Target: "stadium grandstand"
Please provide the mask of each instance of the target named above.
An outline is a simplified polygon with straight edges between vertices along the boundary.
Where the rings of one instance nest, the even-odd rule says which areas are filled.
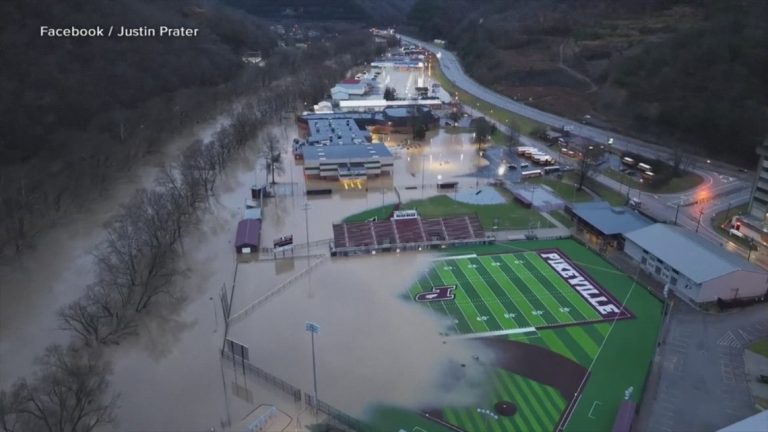
[[[464,245],[493,243],[496,238],[485,233],[476,215],[468,215],[439,218],[397,217],[397,211],[395,216],[387,220],[333,224],[333,231],[334,237],[331,246],[331,256],[344,255],[342,256],[382,251],[394,251]]]

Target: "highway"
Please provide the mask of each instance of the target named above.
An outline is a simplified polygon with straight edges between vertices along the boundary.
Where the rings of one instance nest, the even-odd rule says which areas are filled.
[[[709,160],[697,155],[687,154],[686,159],[692,162],[692,170],[704,178],[703,183],[694,189],[675,194],[652,194],[634,189],[629,189],[629,197],[639,197],[644,209],[659,220],[671,222],[677,219],[677,224],[697,232],[704,237],[743,256],[747,255],[746,249],[719,236],[711,227],[710,220],[717,212],[735,207],[748,201],[754,177],[754,173],[744,173],[736,167],[722,162]],[[457,57],[451,52],[434,44],[399,34],[402,41],[427,49],[436,54],[445,77],[466,92],[491,104],[555,128],[569,127],[571,133],[607,145],[611,139],[614,152],[627,151],[671,162],[672,153],[670,149],[611,131],[605,130],[542,111],[497,93],[478,83],[465,73]],[[595,174],[597,180],[619,191],[626,191],[628,187],[601,174]],[[523,144],[547,148],[534,140],[522,137]],[[751,254],[760,261],[768,262],[768,257],[761,252]],[[496,124],[501,130],[508,130],[504,125]]]

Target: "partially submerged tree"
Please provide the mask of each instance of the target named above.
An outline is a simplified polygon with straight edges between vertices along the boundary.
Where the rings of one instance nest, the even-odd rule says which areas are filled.
[[[461,114],[458,109],[454,108],[449,112],[448,117],[451,121],[453,126],[456,126],[456,124],[461,118]]]
[[[495,128],[485,117],[479,117],[471,120],[471,126],[474,132],[474,139],[476,143],[481,144],[487,142],[490,137],[494,132]]]
[[[39,431],[56,432],[90,432],[100,426],[114,422],[114,412],[117,402],[117,395],[109,393],[109,384],[108,377],[111,372],[110,367],[97,351],[76,345],[63,346],[55,344],[47,347],[44,354],[36,360],[38,368],[34,377],[30,380],[22,378],[15,382],[9,391],[0,391],[0,429],[4,432],[35,432]]]
[[[386,86],[383,94],[384,100],[388,101],[392,101],[396,99],[397,98],[396,91],[393,87],[387,86]]]
[[[271,184],[276,184],[275,175],[276,172],[281,173],[284,171],[283,161],[281,156],[280,139],[273,132],[269,132],[264,135],[262,146],[262,158],[264,158],[267,177],[268,182],[271,175]]]

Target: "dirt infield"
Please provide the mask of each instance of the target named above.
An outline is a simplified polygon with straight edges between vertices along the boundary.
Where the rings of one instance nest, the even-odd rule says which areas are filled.
[[[587,371],[584,367],[570,359],[540,346],[516,341],[492,338],[488,338],[481,342],[495,354],[493,366],[498,367],[530,379],[555,388],[560,391],[564,398],[568,399],[575,394]]]

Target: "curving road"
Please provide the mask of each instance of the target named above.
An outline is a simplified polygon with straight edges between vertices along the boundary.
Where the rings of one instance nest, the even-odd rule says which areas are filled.
[[[451,52],[434,44],[400,34],[401,40],[424,48],[435,53],[439,58],[441,69],[447,78],[465,91],[485,101],[515,113],[555,128],[572,127],[572,133],[595,141],[599,143],[607,143],[612,138],[614,147],[620,149],[634,152],[663,160],[671,160],[672,153],[668,148],[623,135],[612,131],[607,131],[593,126],[585,125],[573,120],[542,111],[499,94],[478,83],[465,73],[458,58]],[[718,171],[737,176],[739,172],[738,168],[718,161],[717,166]],[[695,155],[687,155],[701,166],[709,163],[706,159]]]
[[[676,194],[649,194],[631,188],[627,195],[640,197],[644,208],[660,220],[671,221],[677,219],[677,224],[697,232],[707,239],[743,256],[748,252],[742,247],[722,237],[711,228],[709,221],[717,212],[748,202],[754,173],[745,174],[737,167],[717,161],[711,161],[696,155],[687,154],[687,158],[696,166],[693,170],[704,178],[704,182],[696,188]],[[429,50],[438,56],[440,66],[446,78],[467,92],[491,104],[555,128],[570,127],[573,134],[607,144],[612,137],[614,148],[633,152],[668,161],[673,157],[670,149],[592,126],[584,125],[569,119],[539,110],[499,94],[478,83],[465,73],[458,59],[452,52],[427,42],[399,34],[403,41]],[[626,187],[603,175],[597,174],[597,180],[619,191],[626,191]],[[759,252],[753,259],[763,265],[768,265],[768,255]],[[708,201],[702,204],[688,205],[700,197],[708,197]],[[525,145],[536,145],[533,139]],[[499,125],[503,130],[505,125]]]

